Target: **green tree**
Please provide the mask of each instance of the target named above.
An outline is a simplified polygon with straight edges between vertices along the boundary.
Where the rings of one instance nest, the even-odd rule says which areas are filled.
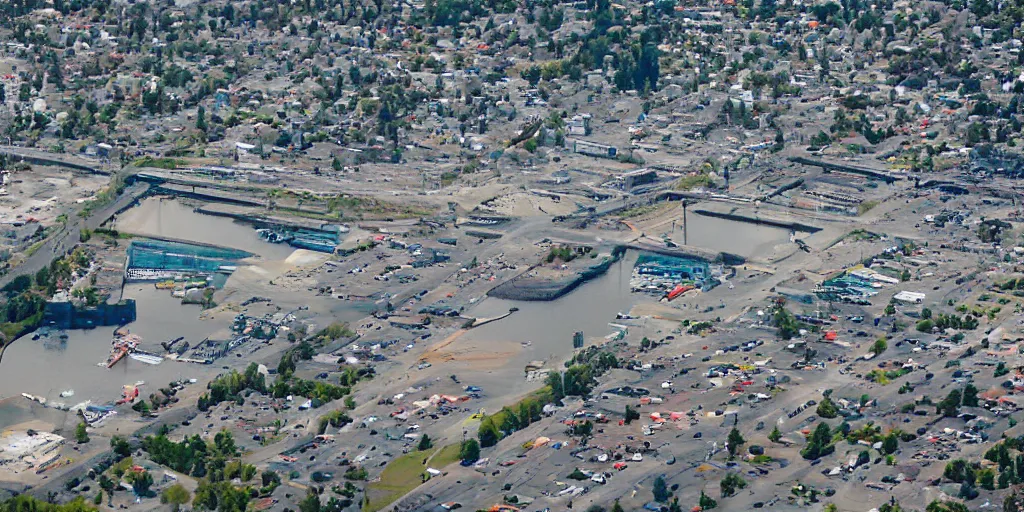
[[[139,496],[144,496],[148,495],[150,489],[154,482],[152,475],[147,471],[144,470],[138,473],[129,473],[134,475],[131,479],[132,488],[134,493]]]
[[[829,419],[834,418],[838,415],[838,411],[830,398],[826,396],[818,404],[816,412],[819,417]]]
[[[956,417],[959,413],[959,407],[961,403],[961,392],[954,388],[937,406],[937,413],[941,414],[945,417]]]
[[[180,506],[187,503],[191,500],[191,496],[189,492],[184,486],[179,483],[177,483],[165,489],[161,494],[161,503],[171,505],[172,510],[176,511],[179,510]]]
[[[662,503],[666,502],[671,496],[671,494],[667,487],[666,483],[663,476],[659,475],[653,482],[652,490],[655,501]]]
[[[734,427],[728,435],[727,440],[730,457],[735,457],[741,447],[745,444],[745,440],[739,431]]]
[[[709,510],[717,507],[717,502],[711,497],[706,495],[702,489],[699,499],[699,507],[703,510]]]
[[[122,458],[127,457],[131,454],[131,448],[128,442],[123,438],[119,436],[113,436],[110,441],[111,448],[112,448],[115,454]]]
[[[962,405],[966,407],[977,407],[979,403],[978,396],[978,390],[972,383],[968,383],[964,388],[962,395]]]
[[[777,333],[780,338],[784,340],[791,339],[799,333],[799,325],[793,315],[783,307],[779,306],[776,310],[774,317],[774,322],[777,329]]]
[[[203,106],[199,106],[197,111],[197,115],[196,128],[200,131],[205,133],[207,130],[207,123],[206,119],[205,110]]]
[[[801,455],[808,460],[815,460],[823,456],[830,454],[834,451],[834,447],[831,442],[832,438],[831,428],[825,422],[819,422],[807,444],[801,451]]]
[[[889,434],[883,439],[882,452],[885,454],[891,454],[895,453],[898,448],[898,437],[894,432]]]
[[[732,496],[736,494],[736,492],[746,487],[748,483],[736,473],[728,473],[722,480],[720,483],[720,493],[723,498]]]
[[[420,439],[417,448],[417,450],[421,451],[425,451],[433,447],[433,443],[427,434],[423,434]]]
[[[616,499],[611,510],[611,512],[624,512],[624,510],[620,504],[618,499]]]
[[[874,343],[871,348],[871,352],[877,356],[881,354],[887,350],[887,342],[885,338],[878,338]]]
[[[963,483],[974,484],[976,480],[976,474],[971,464],[964,459],[956,459],[946,464],[942,477],[957,483]]]
[[[460,449],[460,457],[463,462],[468,464],[477,462],[480,457],[480,445],[476,439],[471,438],[462,442]]]
[[[299,504],[299,512],[321,512],[321,505],[319,497],[314,490],[310,489],[306,497]]]
[[[88,443],[90,439],[87,432],[86,428],[86,424],[84,422],[80,422],[76,428],[75,434],[75,438],[78,444],[83,444]]]
[[[994,470],[989,468],[978,470],[977,477],[979,486],[987,490],[995,490],[995,482],[996,476]]]
[[[776,443],[782,438],[782,434],[777,425],[776,425],[768,435],[768,438],[771,442]]]

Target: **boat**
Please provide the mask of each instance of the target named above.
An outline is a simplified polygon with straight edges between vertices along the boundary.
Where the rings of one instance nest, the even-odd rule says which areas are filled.
[[[39,403],[45,405],[47,401],[45,397],[37,396],[26,393],[22,393],[22,396],[25,398]]]
[[[111,368],[128,355],[135,350],[141,340],[139,336],[128,333],[126,329],[118,329],[112,342],[111,353],[105,361],[99,365]]]
[[[130,358],[137,361],[152,365],[156,365],[162,363],[164,358],[161,356],[156,355],[142,352],[133,352],[129,354]]]
[[[684,293],[695,288],[691,285],[681,285],[681,284],[674,287],[671,291],[666,294],[665,298],[670,301],[678,297]]]
[[[60,393],[60,397],[65,398],[73,396],[75,393],[73,389],[69,389],[64,391]]]

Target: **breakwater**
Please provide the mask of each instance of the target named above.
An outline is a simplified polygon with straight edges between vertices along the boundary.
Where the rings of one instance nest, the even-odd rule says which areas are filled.
[[[539,266],[535,264],[521,274],[491,289],[486,295],[503,299],[529,301],[549,301],[557,299],[571,292],[581,285],[604,274],[612,265],[620,260],[627,250],[627,246],[616,246],[612,251],[611,256],[605,258],[602,262],[585,268],[573,275],[562,279],[540,279],[532,278],[529,274]]]
[[[809,233],[815,233],[821,231],[821,228],[800,223],[776,220],[731,213],[716,212],[708,210],[699,209],[694,211],[695,214],[740,222],[744,222],[781,228]]]

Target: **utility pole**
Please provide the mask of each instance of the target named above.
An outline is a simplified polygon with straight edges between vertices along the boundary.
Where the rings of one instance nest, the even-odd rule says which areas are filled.
[[[687,238],[687,202],[685,199],[682,201],[683,217],[683,229],[684,245],[688,245]]]

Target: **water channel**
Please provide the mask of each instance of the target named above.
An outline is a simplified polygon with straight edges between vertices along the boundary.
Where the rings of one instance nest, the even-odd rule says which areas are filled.
[[[790,232],[786,229],[773,226],[743,222],[691,213],[687,217],[687,228],[686,245],[718,252],[725,252],[744,257],[754,257],[765,254],[770,254],[775,245],[789,241]],[[682,224],[677,223],[677,230],[670,236],[676,243],[683,244]]]

